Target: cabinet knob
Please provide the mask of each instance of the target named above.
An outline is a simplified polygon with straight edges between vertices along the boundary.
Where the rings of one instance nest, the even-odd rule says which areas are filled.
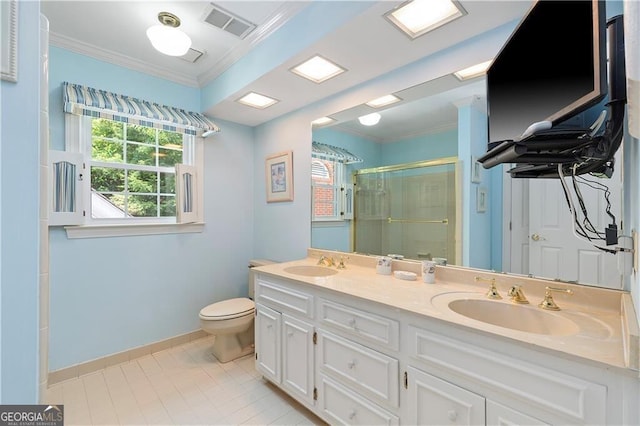
[[[290,331],[287,333],[288,337],[292,337],[294,336],[294,332]]]
[[[270,329],[274,326],[272,324],[268,324],[267,327],[267,329]]]
[[[448,413],[448,417],[450,421],[455,421],[457,418],[457,412],[454,410],[449,410]]]
[[[356,416],[357,413],[356,413],[355,409],[352,409],[348,416],[350,420],[353,420]]]
[[[356,365],[356,360],[353,360],[349,362],[348,363],[347,365],[349,369],[354,369]]]
[[[355,328],[356,328],[356,319],[354,318],[350,318],[352,319],[349,319],[348,323],[350,327]]]

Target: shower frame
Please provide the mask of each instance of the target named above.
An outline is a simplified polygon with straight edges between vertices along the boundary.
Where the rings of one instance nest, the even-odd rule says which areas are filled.
[[[462,186],[461,162],[457,157],[444,157],[438,159],[413,162],[355,170],[352,174],[352,185],[355,186],[358,175],[401,171],[420,168],[440,166],[454,164],[454,169],[455,207],[455,231],[454,235],[455,245],[455,255],[456,263],[461,263],[462,259]],[[356,223],[358,219],[354,216],[350,228],[350,247],[352,252],[355,252],[356,240]]]

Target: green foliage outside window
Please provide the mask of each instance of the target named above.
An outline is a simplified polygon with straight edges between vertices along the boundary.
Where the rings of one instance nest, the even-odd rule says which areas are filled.
[[[183,153],[183,134],[103,119],[92,119],[92,154],[91,181],[92,190],[95,191],[117,208],[112,210],[113,217],[160,217],[176,215],[175,198],[175,173],[173,169],[176,163],[182,163]]]

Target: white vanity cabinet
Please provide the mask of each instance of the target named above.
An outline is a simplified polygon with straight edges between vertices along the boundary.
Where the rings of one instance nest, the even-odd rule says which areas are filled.
[[[256,313],[256,367],[261,373],[330,424],[393,425],[497,425],[614,424],[633,423],[639,416],[627,409],[629,395],[638,395],[637,375],[621,369],[603,368],[601,363],[589,362],[495,334],[481,332],[431,316],[396,308],[391,304],[370,301],[367,295],[357,296],[313,283],[258,272],[255,279]]]
[[[313,406],[315,385],[314,380],[314,327],[312,323],[313,315],[313,296],[271,281],[258,279],[255,286],[256,308],[256,333],[255,346],[256,367],[267,379],[279,385],[295,398],[309,406]]]

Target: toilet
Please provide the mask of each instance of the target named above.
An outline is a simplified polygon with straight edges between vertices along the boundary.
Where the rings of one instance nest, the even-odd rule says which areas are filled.
[[[249,272],[249,291],[248,297],[236,298],[225,300],[211,304],[201,309],[199,315],[201,328],[206,332],[215,336],[212,352],[219,362],[224,363],[249,354],[254,351],[254,319],[255,305],[252,299],[254,287],[253,274]],[[250,260],[249,268],[270,264],[275,262],[265,260]]]

